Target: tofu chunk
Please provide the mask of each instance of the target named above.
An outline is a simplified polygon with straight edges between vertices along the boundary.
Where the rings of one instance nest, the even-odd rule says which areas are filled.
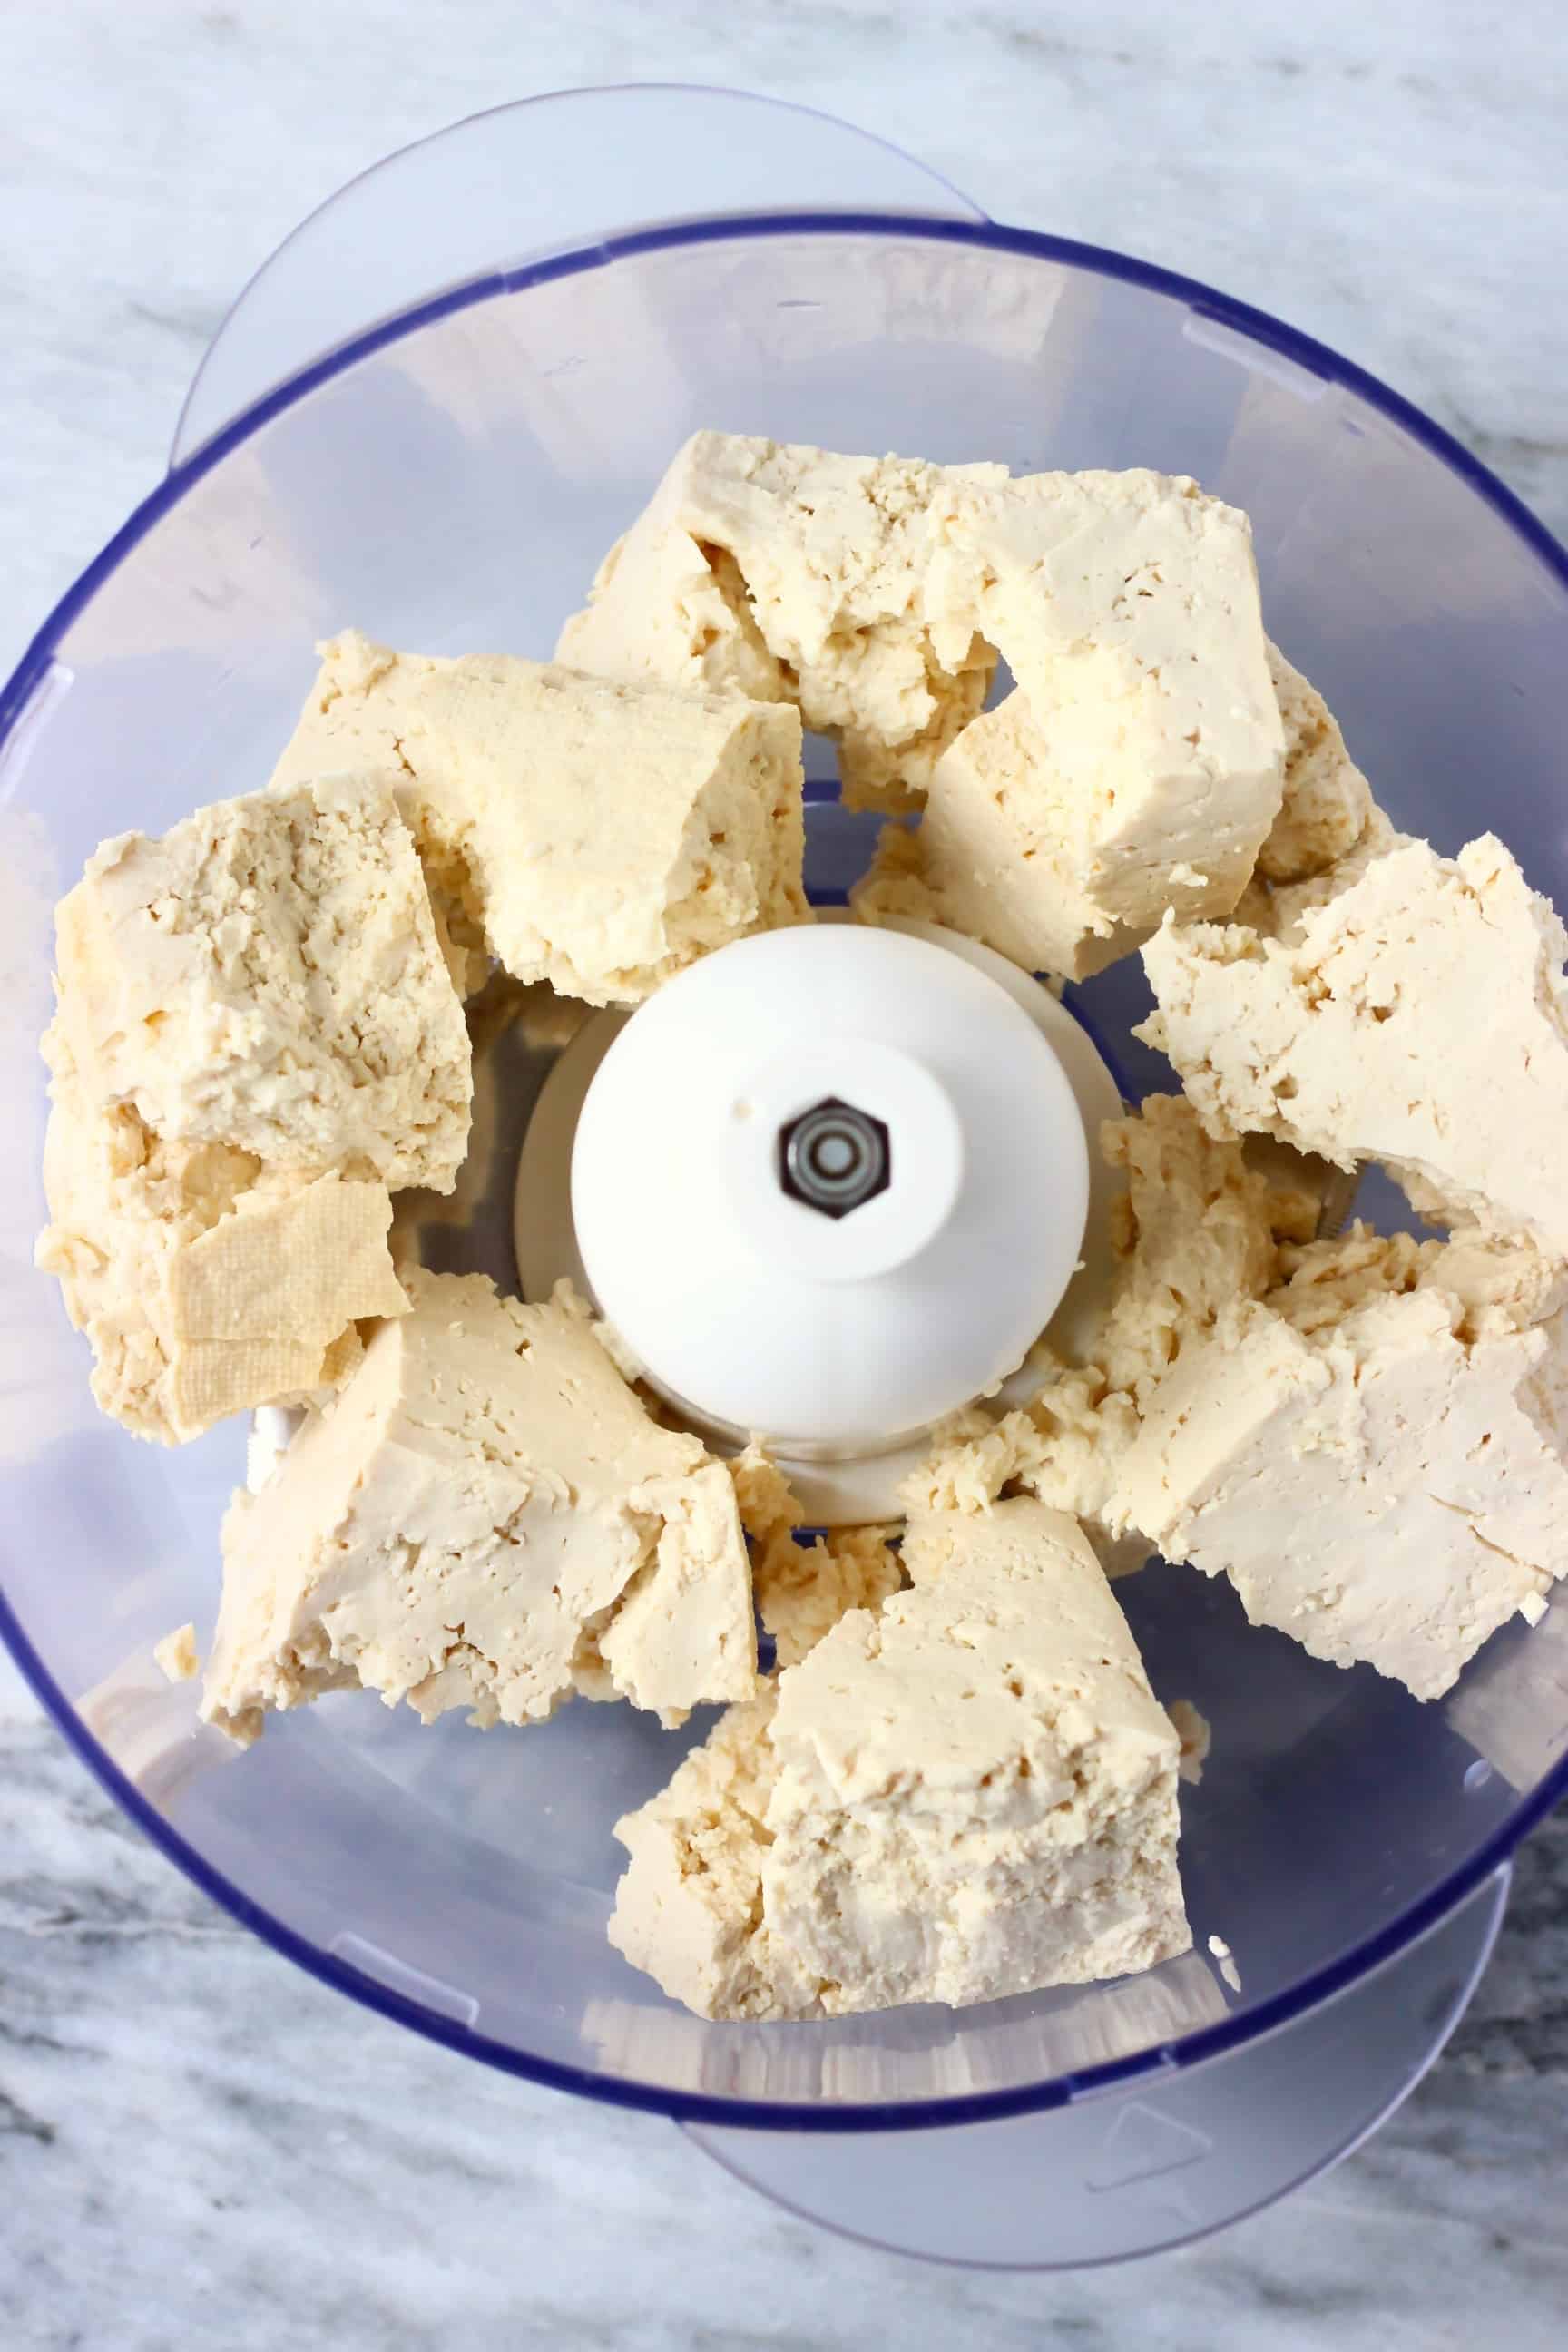
[[[45,1158],[45,1185],[52,1219],[37,1244],[37,1265],[59,1278],[69,1320],[88,1337],[94,1352],[93,1394],[100,1408],[139,1436],[171,1444],[192,1439],[228,1414],[266,1403],[295,1402],[347,1376],[359,1352],[358,1320],[401,1315],[407,1305],[387,1249],[393,1204],[384,1185],[325,1176],[268,1178],[256,1158],[221,1144],[165,1144],[151,1134],[129,1105],[100,1112],[88,1104],[68,1064],[57,1070]]]
[[[259,1495],[237,1495],[224,1525],[224,1594],[204,1689],[203,1715],[244,1742],[258,1736],[265,1714],[356,1683],[415,1707],[426,1720],[463,1706],[483,1725],[545,1718],[572,1691],[580,1657],[620,1695],[674,1720],[700,1701],[750,1698],[756,1676],[749,1569],[729,1473],[691,1437],[658,1428],[612,1365],[583,1314],[563,1301],[531,1307],[498,1296],[484,1276],[408,1274],[412,1313],[377,1331],[342,1397],[301,1429]]]
[[[1404,1186],[1489,1229],[1531,1237],[1546,1254],[1568,1258],[1568,1033],[1562,989],[1568,937],[1549,903],[1528,889],[1510,854],[1488,835],[1447,861],[1421,843],[1379,856],[1357,881],[1308,917],[1295,943],[1261,940],[1247,927],[1166,926],[1143,950],[1159,1010],[1140,1034],[1169,1054],[1211,1135],[1263,1132],[1348,1168],[1363,1158],[1378,1159]]]
[[[662,1791],[616,1823],[615,1834],[629,1853],[607,1932],[610,1943],[667,1993],[700,2016],[724,2020],[806,2020],[824,2015],[815,1978],[769,1927],[763,1903],[763,1867],[773,1842],[765,1822],[780,1768],[772,1739],[779,1686],[770,1680],[753,1701],[728,1708],[705,1742],[688,1755]]]
[[[924,877],[942,919],[1026,967],[1084,978],[1135,947],[1173,906],[1186,919],[1231,911],[1280,812],[1285,735],[1268,667],[1247,518],[1183,478],[1139,472],[1039,475],[991,485],[946,479],[932,513],[941,545],[928,593],[940,612],[959,613],[1003,654],[1016,681],[1016,693],[962,733],[934,767],[921,838]]]
[[[616,1826],[631,1857],[611,1926],[611,1940],[673,1995],[708,2016],[756,2018],[835,2016],[921,2000],[965,2004],[1147,1968],[1190,1948],[1176,1865],[1178,1735],[1152,1696],[1122,1616],[1083,1537],[1068,1517],[1022,1497],[981,1518],[942,1513],[911,1522],[904,1550],[914,1585],[873,1612],[855,1609],[778,1681],[776,1700],[726,1717],[706,1749],[687,1759],[665,1794]]]
[[[805,446],[702,431],[679,451],[645,512],[603,563],[587,607],[565,624],[557,657],[611,677],[663,678],[679,686],[711,686],[797,704],[805,726],[837,739],[845,798],[851,806],[894,809],[914,805],[942,751],[983,706],[996,656],[959,614],[932,613],[928,580],[932,548],[931,509],[943,470],[918,460],[844,456]],[[1005,468],[991,465],[949,469],[965,480],[1005,479]]]
[[[104,1108],[126,1104],[164,1145],[227,1147],[257,1156],[271,1171],[450,1191],[467,1146],[471,1086],[469,1039],[439,946],[415,846],[388,786],[373,779],[299,776],[286,785],[205,807],[156,840],[133,833],[102,844],[58,911],[58,1011],[46,1055],[68,1057],[87,1100]]]
[[[392,776],[443,898],[481,933],[508,972],[595,1004],[636,1003],[702,953],[745,934],[809,919],[801,882],[804,839],[799,721],[792,709],[649,683],[624,684],[507,656],[439,659],[395,653],[352,631],[322,646],[322,667],[274,781],[348,766]]]
[[[1308,1249],[1287,1284],[1186,1349],[1154,1393],[1121,1473],[1125,1517],[1170,1558],[1231,1579],[1252,1622],[1287,1632],[1313,1655],[1343,1666],[1364,1661],[1426,1700],[1445,1693],[1486,1639],[1516,1612],[1534,1622],[1568,1560],[1568,1331],[1559,1275],[1529,1251],[1508,1253],[1477,1234],[1448,1246],[1384,1244],[1358,1228],[1342,1242]]]

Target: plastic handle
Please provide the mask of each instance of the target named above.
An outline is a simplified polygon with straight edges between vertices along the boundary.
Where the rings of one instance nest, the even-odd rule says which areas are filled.
[[[649,84],[552,93],[475,115],[387,157],[342,189],[298,226],[255,275],[235,303],[197,370],[175,430],[169,463],[174,467],[268,392],[361,332],[470,278],[659,222],[790,210],[904,212],[982,222],[986,215],[942,178],[876,136],[808,108],[739,91]]]
[[[1124,2088],[1010,2120],[900,2133],[784,2133],[687,2125],[688,2135],[731,2173],[795,2214],[891,2251],[958,2264],[1068,2270],[1168,2250],[1257,2211],[1354,2151],[1416,2086],[1458,2021],[1489,1957],[1506,1903],[1510,1874],[1504,1865],[1414,1944],[1274,2034],[1178,2071],[1146,2075]],[[1213,1963],[1200,1948],[1143,1979],[1152,2000],[1225,2010]]]

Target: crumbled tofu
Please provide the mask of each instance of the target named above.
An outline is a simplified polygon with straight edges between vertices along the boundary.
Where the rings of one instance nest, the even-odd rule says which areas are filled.
[[[608,1928],[609,1942],[675,1999],[704,2017],[738,2020],[809,2019],[822,2016],[816,1981],[767,1925],[763,1872],[773,1841],[765,1821],[780,1766],[771,1740],[779,1685],[771,1681],[755,1700],[728,1708],[704,1744],[689,1752],[662,1792],[616,1823],[615,1834],[629,1854]]]
[[[618,1693],[674,1720],[700,1701],[749,1698],[755,1685],[755,1646],[749,1570],[730,1474],[690,1436],[658,1428],[620,1378],[582,1317],[563,1303],[529,1307],[498,1296],[485,1277],[408,1274],[412,1313],[377,1331],[342,1397],[301,1428],[261,1493],[236,1496],[224,1526],[224,1591],[202,1713],[243,1742],[258,1735],[264,1714],[356,1683],[415,1707],[425,1719],[463,1706],[483,1725],[544,1718],[572,1692],[584,1641]]]
[[[1100,1147],[1110,1164],[1125,1170],[1128,1181],[1112,1240],[1116,1259],[1111,1304],[1099,1359],[1110,1384],[1143,1403],[1188,1339],[1208,1329],[1238,1300],[1260,1297],[1274,1279],[1276,1266],[1275,1202],[1266,1179],[1247,1166],[1238,1144],[1212,1140],[1185,1098],[1155,1095],[1146,1098],[1136,1115],[1104,1124]]]
[[[935,759],[982,707],[996,656],[959,614],[933,613],[927,581],[932,549],[931,509],[944,470],[917,460],[846,457],[814,447],[702,431],[679,453],[645,512],[601,566],[588,607],[565,624],[557,657],[608,676],[714,686],[797,704],[805,726],[837,738],[845,798],[851,806],[898,808],[927,785]],[[1004,467],[947,468],[947,475],[977,481],[1005,478]]]
[[[1373,806],[1356,842],[1330,866],[1303,879],[1271,885],[1255,874],[1228,919],[1237,926],[1247,926],[1262,937],[1291,945],[1299,945],[1308,920],[1320,909],[1354,887],[1376,862],[1394,851],[1412,845],[1412,837],[1397,830],[1382,809]]]
[[[1440,1288],[1456,1301],[1458,1334],[1467,1340],[1492,1338],[1548,1323],[1568,1301],[1568,1267],[1560,1260],[1475,1227],[1458,1228],[1442,1242],[1423,1244],[1421,1280]]]
[[[895,820],[880,827],[870,866],[849,890],[849,904],[854,919],[872,926],[906,920],[937,922],[941,913],[925,875],[921,832]]]
[[[799,721],[793,709],[651,684],[626,684],[510,657],[431,658],[398,654],[350,632],[322,646],[322,668],[275,775],[282,781],[346,763],[395,778],[429,870],[510,973],[596,1004],[636,1002],[703,953],[742,935],[809,919],[801,882],[804,839]]]
[[[1357,1308],[1416,1288],[1425,1267],[1442,1253],[1442,1244],[1421,1244],[1410,1234],[1378,1234],[1359,1220],[1342,1236],[1280,1250],[1279,1268],[1280,1281],[1269,1295],[1269,1307],[1307,1338],[1334,1328]],[[1518,1254],[1537,1264],[1533,1252]]]
[[[1108,1576],[1131,1573],[1148,1559],[1148,1543],[1114,1523],[1122,1465],[1138,1427],[1138,1412],[1186,1342],[1210,1329],[1237,1298],[1258,1297],[1277,1275],[1276,1216],[1293,1214],[1296,1203],[1247,1167],[1238,1145],[1211,1141],[1184,1099],[1153,1096],[1135,1117],[1106,1122],[1100,1140],[1108,1161],[1127,1171],[1127,1190],[1115,1205],[1111,1301],[1089,1365],[1070,1368],[1039,1349],[1031,1360],[1041,1383],[1032,1398],[997,1419],[977,1405],[938,1428],[928,1460],[903,1489],[910,1508],[984,1512],[1008,1488],[1020,1489],[1079,1519]]]
[[[1568,1564],[1568,1320],[1547,1280],[1477,1280],[1477,1245],[1467,1237],[1447,1265],[1445,1249],[1384,1246],[1362,1230],[1306,1254],[1287,1285],[1189,1346],[1154,1393],[1122,1466],[1119,1510],[1167,1556],[1230,1577],[1252,1621],[1288,1632],[1314,1655],[1345,1666],[1364,1660],[1426,1699],[1443,1694],[1483,1642],[1515,1612],[1530,1616]],[[1533,1306],[1551,1308],[1544,1322],[1525,1322]]]
[[[912,2001],[968,2003],[1148,1968],[1191,1947],[1175,1865],[1177,1735],[1150,1692],[1130,1633],[1085,1539],[1067,1517],[1018,1498],[984,1518],[942,1514],[912,1521],[906,1544],[914,1586],[872,1612],[854,1610],[779,1680],[773,1713],[737,1724],[732,1714],[660,1798],[616,1826],[632,1859],[617,1896],[611,1939],[670,1993],[710,2017],[837,2016]]]
[[[1172,1702],[1167,1710],[1180,1742],[1178,1774],[1182,1782],[1195,1786],[1201,1783],[1204,1767],[1212,1749],[1212,1726],[1192,1701],[1178,1699]]]
[[[1339,725],[1316,690],[1271,644],[1267,656],[1284,729],[1285,746],[1282,805],[1258,854],[1256,871],[1268,885],[1294,884],[1325,873],[1357,846],[1372,817],[1374,804],[1368,782],[1349,757]]]
[[[1268,665],[1247,520],[1185,478],[1140,472],[1039,475],[992,485],[946,479],[935,515],[942,549],[932,568],[934,604],[966,614],[1010,664],[1017,691],[964,731],[933,768],[921,838],[922,874],[943,919],[1026,966],[1082,978],[1138,945],[1173,906],[1185,918],[1229,913],[1247,884],[1281,805],[1284,733]]]
[[[1568,1266],[1529,1247],[1471,1227],[1458,1229],[1447,1239],[1421,1242],[1407,1233],[1379,1235],[1358,1220],[1342,1236],[1279,1252],[1279,1286],[1268,1292],[1269,1308],[1308,1337],[1331,1328],[1360,1306],[1421,1287],[1440,1289],[1455,1303],[1455,1333],[1465,1341],[1503,1336],[1545,1323],[1568,1301]]]
[[[1121,1463],[1137,1430],[1137,1412],[1131,1399],[1110,1389],[1097,1367],[1068,1367],[1040,1349],[1033,1360],[1041,1385],[1026,1402],[995,1418],[982,1406],[972,1406],[935,1429],[926,1461],[905,1483],[901,1494],[911,1514],[989,1512],[1008,1489],[1025,1493],[1079,1520],[1106,1575],[1115,1578],[1143,1567],[1150,1549],[1137,1536],[1112,1530],[1107,1520],[1118,1491]]]
[[[467,1146],[471,1085],[469,1047],[459,1003],[441,954],[413,840],[385,784],[368,778],[296,776],[289,784],[204,808],[156,841],[132,833],[101,845],[57,912],[59,1005],[45,1054],[71,1062],[89,1101],[130,1106],[165,1144],[222,1144],[255,1154],[275,1171],[342,1175],[449,1192]]]
[[[1376,859],[1410,843],[1375,803],[1365,777],[1351,760],[1337,722],[1316,689],[1270,645],[1268,656],[1284,727],[1285,754],[1282,803],[1254,873],[1230,917],[1264,936],[1294,942],[1309,915],[1352,886]]]
[[[1379,1159],[1397,1180],[1432,1188],[1487,1228],[1531,1235],[1548,1254],[1568,1258],[1568,1038],[1562,971],[1568,938],[1548,902],[1530,891],[1510,855],[1487,835],[1447,861],[1420,844],[1379,857],[1355,885],[1307,919],[1298,945],[1260,940],[1247,928],[1165,927],[1143,951],[1159,1008],[1141,1034],[1168,1052],[1211,1134],[1269,1133],[1346,1167],[1365,1157]]]
[[[407,1305],[387,1247],[393,1204],[384,1184],[322,1178],[270,1178],[254,1156],[217,1144],[162,1143],[127,1105],[103,1112],[90,1108],[58,1041],[44,1173],[51,1220],[37,1244],[37,1265],[59,1278],[69,1320],[89,1338],[95,1357],[92,1390],[100,1407],[138,1435],[167,1444],[187,1441],[233,1412],[297,1398],[338,1383],[351,1366],[359,1318],[399,1316]]]
[[[805,1515],[792,1487],[756,1441],[731,1464],[742,1525],[752,1547],[752,1586],[758,1614],[774,1643],[777,1666],[796,1664],[850,1608],[876,1608],[902,1585],[902,1569],[891,1543],[899,1529],[889,1526],[846,1527],[822,1531],[807,1545],[795,1540]]]
[[[153,1659],[171,1685],[195,1679],[200,1672],[200,1661],[196,1651],[194,1622],[187,1622],[164,1636],[153,1645]]]

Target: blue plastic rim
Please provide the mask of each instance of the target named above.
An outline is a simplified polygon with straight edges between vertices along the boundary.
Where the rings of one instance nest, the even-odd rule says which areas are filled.
[[[1468,1858],[1352,1951],[1239,2015],[1163,2045],[1026,2086],[894,2104],[761,2103],[636,2084],[535,2056],[491,2040],[386,1987],[299,1937],[212,1866],[148,1803],[94,1738],[42,1663],[5,1595],[0,1592],[0,1632],[42,1704],[110,1797],[198,1888],[290,1960],[374,2011],[444,2045],[530,2081],[682,2120],[747,2128],[826,2132],[903,2130],[1037,2113],[1112,2086],[1126,2085],[1237,2050],[1339,1993],[1423,1936],[1481,1883],[1568,1790],[1568,1756],[1562,1757]],[[277,388],[164,478],[67,592],[34,638],[0,696],[1,757],[72,623],[159,521],[205,476],[297,401],[420,329],[495,298],[602,268],[632,256],[721,241],[896,236],[1026,257],[1170,298],[1327,384],[1342,387],[1388,420],[1480,499],[1567,593],[1568,552],[1489,469],[1412,404],[1335,352],[1268,315],[1183,276],[1104,249],[1025,230],[904,215],[782,214],[696,221],[629,234],[463,283],[358,337]]]

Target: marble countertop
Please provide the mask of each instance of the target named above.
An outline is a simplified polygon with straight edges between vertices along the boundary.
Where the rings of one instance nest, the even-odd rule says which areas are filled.
[[[1568,2326],[1568,1819],[1547,1824],[1522,1854],[1510,1916],[1480,1995],[1442,2063],[1376,2140],[1325,2180],[1215,2242],[1131,2269],[1061,2279],[937,2272],[847,2244],[765,2207],[669,2126],[491,2076],[361,2012],[298,1974],[205,1903],[120,1818],[0,1665],[0,2340],[19,2348],[171,2352],[216,2329],[235,2352],[399,2352],[453,2337],[468,2347],[767,2347],[1066,2344],[1179,2352],[1468,2346],[1483,2333],[1520,2352],[1559,2346]],[[669,78],[748,86],[846,114],[926,158],[997,216],[1123,247],[1190,271],[1286,316],[1384,375],[1467,440],[1560,530],[1568,530],[1565,104],[1568,22],[1555,0],[1517,0],[1503,40],[1480,11],[1359,0],[1220,0],[1180,12],[1133,0],[983,6],[792,0],[737,10],[705,1],[311,0],[149,1],[10,0],[0,93],[0,675],[60,591],[159,475],[185,384],[236,288],[300,215],[383,152],[500,99],[572,84]]]

